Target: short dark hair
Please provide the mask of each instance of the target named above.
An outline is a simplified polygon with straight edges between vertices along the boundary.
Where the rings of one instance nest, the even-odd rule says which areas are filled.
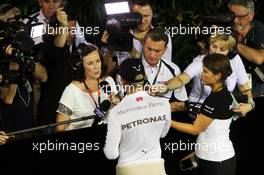
[[[150,38],[154,41],[164,41],[165,43],[165,47],[167,46],[168,42],[169,38],[168,40],[168,35],[166,34],[164,29],[160,27],[155,27],[157,28],[150,29],[147,33],[145,37],[144,41],[149,38]]]
[[[222,54],[214,53],[212,54],[210,54],[204,57],[203,61],[203,65],[215,74],[220,73],[221,73],[221,80],[224,82],[228,76],[230,76],[232,73],[232,69],[230,63],[230,61],[228,57]]]

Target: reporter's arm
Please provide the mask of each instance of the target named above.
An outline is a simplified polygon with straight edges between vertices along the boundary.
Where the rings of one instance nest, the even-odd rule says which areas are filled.
[[[197,135],[201,132],[206,129],[213,120],[213,119],[206,116],[200,113],[197,117],[193,124],[184,123],[175,121],[171,121],[171,127],[181,132],[188,133],[188,134]]]
[[[189,82],[190,82],[191,78],[188,74],[184,72],[185,73],[180,74],[180,75],[173,78],[166,82],[167,87],[168,85],[168,90],[173,90],[181,87],[185,85]]]
[[[70,120],[70,117],[59,113],[57,115],[56,122],[61,122]],[[67,126],[65,123],[64,125],[60,125],[56,126],[56,132],[62,132],[66,131],[66,126]]]

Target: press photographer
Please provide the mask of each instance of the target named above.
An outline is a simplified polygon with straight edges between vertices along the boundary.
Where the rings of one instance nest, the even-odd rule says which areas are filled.
[[[19,17],[17,16],[21,14],[19,9],[9,4],[2,4],[0,7],[1,30],[0,52],[1,56],[0,61],[2,77],[2,82],[5,82],[5,86],[0,87],[1,95],[2,124],[1,129],[7,132],[28,128],[32,127],[33,119],[32,117],[33,113],[33,102],[34,94],[32,86],[34,80],[38,80],[44,83],[47,79],[46,69],[40,64],[38,62],[33,53],[36,48],[33,48],[33,41],[29,33],[30,30],[22,23],[18,21]]]
[[[106,1],[105,5],[108,19],[114,18],[116,20],[109,21],[106,26],[106,30],[103,35],[101,41],[105,43],[108,49],[112,51],[113,58],[117,58],[116,60],[119,66],[123,60],[127,58],[140,58],[142,53],[142,45],[144,38],[146,34],[152,28],[152,21],[154,10],[152,4],[150,0],[133,0],[131,6],[127,1],[123,1],[118,4],[111,1]],[[127,30],[126,34],[123,34],[124,39],[114,40],[113,41],[111,31],[109,34],[109,28],[115,29],[113,31],[123,30]],[[169,36],[169,41],[165,52],[162,56],[163,59],[171,61],[172,50],[171,37]],[[112,60],[109,59],[107,64],[110,65]],[[113,67],[109,68],[109,72],[115,68]],[[126,22],[130,21],[129,26]],[[118,41],[127,41],[123,43]],[[122,37],[122,35],[118,37]]]
[[[248,73],[250,73],[252,78],[252,91],[254,97],[264,97],[264,63],[263,65],[264,57],[264,26],[261,22],[254,19],[255,11],[254,1],[250,0],[230,0],[229,5],[228,3],[229,10],[235,14],[235,17],[233,21],[233,28],[235,32],[238,39],[238,43],[237,47],[238,51],[242,58]]]

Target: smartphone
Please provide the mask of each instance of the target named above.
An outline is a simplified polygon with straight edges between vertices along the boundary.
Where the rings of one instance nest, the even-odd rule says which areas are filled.
[[[184,159],[186,160],[182,160],[179,162],[180,168],[182,171],[191,170],[197,167],[198,165],[198,164],[195,160],[189,159]]]

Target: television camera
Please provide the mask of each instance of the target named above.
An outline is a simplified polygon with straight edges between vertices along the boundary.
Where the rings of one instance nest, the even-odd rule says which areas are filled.
[[[12,21],[10,22],[1,22],[0,29],[0,75],[2,75],[2,80],[0,85],[6,85],[12,83],[17,83],[27,80],[27,76],[26,75],[35,71],[35,64],[39,59],[41,57],[40,52],[41,44],[35,46],[34,43],[33,38],[42,36],[43,32],[43,24],[39,23],[33,24],[25,24],[19,21]],[[9,70],[9,62],[15,62],[19,64],[19,71],[13,71]],[[12,54],[6,54],[6,49],[8,46],[12,46]]]
[[[109,34],[108,43],[108,47],[110,50],[117,51],[130,51],[132,50],[133,42],[133,36],[129,31],[129,29],[141,23],[142,19],[142,15],[139,13],[132,13],[130,9],[131,9],[131,5],[128,1],[106,0],[106,1],[104,5],[107,17],[106,30]]]

